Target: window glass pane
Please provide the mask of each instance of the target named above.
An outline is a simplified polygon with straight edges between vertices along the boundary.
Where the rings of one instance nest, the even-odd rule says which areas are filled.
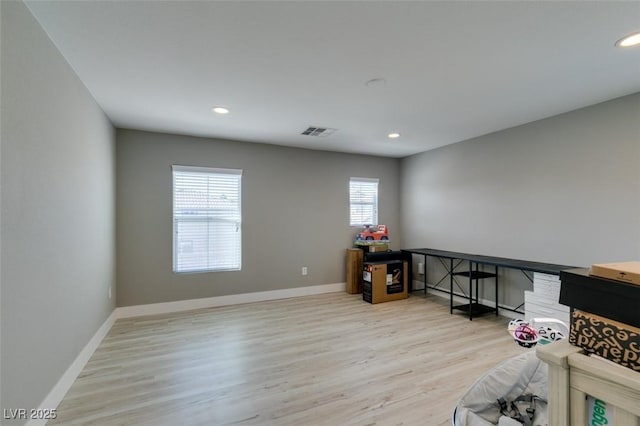
[[[367,224],[377,224],[378,219],[377,215],[378,211],[378,179],[362,178],[350,178],[350,226],[357,226]]]
[[[241,266],[241,173],[237,170],[193,168],[174,165],[173,178],[174,187],[173,202],[174,238],[174,272],[214,271],[219,270],[239,270]]]

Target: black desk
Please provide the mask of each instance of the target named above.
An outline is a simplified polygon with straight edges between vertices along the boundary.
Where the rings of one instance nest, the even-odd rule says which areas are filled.
[[[455,309],[459,309],[468,312],[470,320],[476,315],[494,311],[497,316],[499,308],[510,309],[498,305],[498,267],[521,270],[529,280],[534,281],[524,272],[539,272],[558,276],[562,270],[575,268],[574,266],[570,266],[490,256],[425,248],[416,249],[401,249],[409,257],[414,254],[424,256],[424,288],[425,294],[427,287],[427,256],[439,258],[448,273],[438,283],[449,277],[450,281],[449,293],[450,301],[450,313]],[[478,279],[495,278],[495,307],[490,307],[480,304],[478,298]],[[469,294],[465,296],[469,298],[469,304],[454,306],[453,301],[453,288],[454,276],[465,276],[469,278]],[[462,272],[455,272],[455,268],[464,261],[469,261],[469,270]],[[478,271],[478,265],[487,265],[494,266],[494,272]],[[475,280],[476,296],[473,298],[472,285]],[[411,271],[410,276],[411,289],[413,281]],[[442,259],[450,260],[448,266]],[[454,260],[458,260],[458,263],[454,265]]]

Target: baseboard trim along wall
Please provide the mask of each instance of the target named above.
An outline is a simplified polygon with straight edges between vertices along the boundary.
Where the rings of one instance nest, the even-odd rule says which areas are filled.
[[[233,305],[305,296],[336,292],[345,292],[347,283],[337,283],[277,290],[188,300],[153,304],[122,307],[116,308],[98,330],[58,381],[43,401],[38,408],[42,410],[56,409],[97,348],[113,326],[117,319],[194,310],[198,309]],[[27,426],[38,426],[45,425],[48,420],[42,419],[33,419],[26,423]]]
[[[233,305],[265,301],[297,297],[333,292],[346,291],[346,283],[335,283],[333,284],[328,284],[287,289],[222,296],[215,297],[194,299],[171,302],[129,306],[117,308],[118,313],[117,318],[126,318],[170,313],[186,311],[207,308]]]
[[[46,412],[56,408],[62,400],[97,348],[108,333],[115,322],[117,318],[117,309],[115,309],[100,327],[71,364],[39,406],[38,409]],[[47,419],[32,419],[25,424],[28,426],[38,426],[46,424]]]

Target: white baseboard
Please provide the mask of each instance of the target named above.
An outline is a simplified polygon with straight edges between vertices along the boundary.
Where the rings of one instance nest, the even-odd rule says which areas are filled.
[[[198,309],[266,301],[335,292],[344,292],[346,289],[346,283],[334,283],[330,284],[266,291],[205,298],[185,300],[170,302],[129,306],[117,308],[117,318],[125,318],[161,314],[178,312]]]
[[[516,312],[513,312],[506,309],[499,308],[499,314],[502,316],[513,319],[523,318],[524,316]],[[428,286],[427,292],[436,296],[449,300],[449,294],[444,292],[438,291],[429,291],[431,290]],[[419,290],[424,289],[424,282],[422,281],[413,280],[413,290]],[[468,299],[453,295],[455,304],[468,303]],[[491,300],[484,299],[480,299],[480,303],[486,305],[490,307],[495,305],[495,301]],[[506,306],[511,309],[515,309],[515,307]],[[448,290],[448,286],[446,289]]]
[[[88,342],[42,402],[38,408],[46,412],[57,407],[62,400],[97,348],[109,331],[117,319],[117,309],[115,309],[96,332],[89,342]],[[28,426],[34,426],[45,425],[47,421],[46,419],[31,419],[25,424]]]

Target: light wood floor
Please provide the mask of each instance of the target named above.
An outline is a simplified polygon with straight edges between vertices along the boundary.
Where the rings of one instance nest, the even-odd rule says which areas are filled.
[[[58,408],[58,418],[47,424],[102,425],[449,425],[451,411],[464,391],[484,372],[501,361],[522,351],[506,333],[507,319],[490,315],[470,321],[461,314],[450,315],[446,304],[434,296],[413,296],[405,300],[372,305],[363,302],[360,295],[333,293],[321,295],[141,318],[118,320],[86,366]]]

